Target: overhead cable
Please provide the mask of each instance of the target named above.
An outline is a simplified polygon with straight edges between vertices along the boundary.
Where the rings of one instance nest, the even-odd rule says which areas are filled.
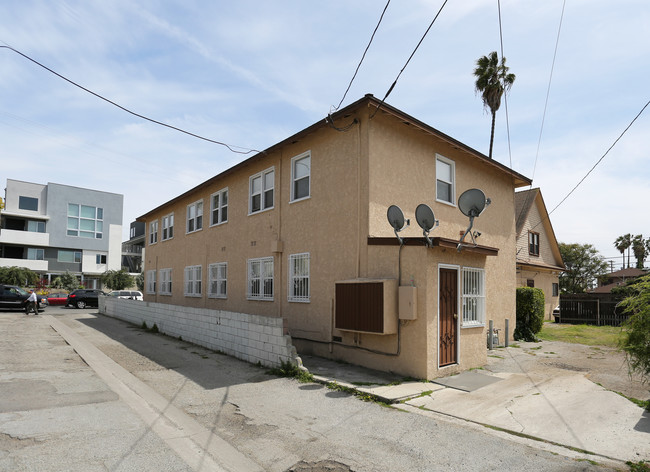
[[[549,216],[575,191],[590,174],[601,162],[618,142],[626,133],[634,123],[650,104],[650,99],[635,117],[607,150],[603,155],[593,166],[587,173],[575,186],[552,210],[548,213]],[[542,223],[541,220],[535,227]]]
[[[369,42],[365,49],[361,59],[357,66],[352,78],[349,83],[342,98],[337,106],[333,108],[330,112],[338,110],[345,99],[346,96],[350,89],[352,84],[355,79],[360,67],[363,62],[376,33],[383,19],[385,13],[390,3],[390,0],[388,0],[384,8],[377,24],[372,34]]]
[[[394,81],[388,90],[373,114],[370,118],[372,119],[380,108],[383,103],[392,91],[396,85],[401,75],[420,46],[447,3],[448,0],[445,0],[437,13],[420,40],[406,62],[402,68]]]
[[[230,151],[234,153],[241,154],[260,153],[262,151],[229,144],[204,137],[182,129],[156,120],[132,111],[121,105],[89,89],[84,87],[69,79],[12,47],[5,45],[0,45],[0,48],[4,48],[12,51],[18,54],[71,84],[100,99],[105,101],[118,108],[134,116],[161,126],[169,128],[199,139],[226,147]]]

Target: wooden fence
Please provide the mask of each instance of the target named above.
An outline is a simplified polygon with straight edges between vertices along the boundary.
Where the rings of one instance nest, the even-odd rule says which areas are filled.
[[[560,314],[555,316],[556,322],[574,324],[585,324],[601,326],[619,326],[627,319],[627,315],[622,313],[624,312],[618,305],[622,298],[615,297],[610,294],[576,294],[572,295],[560,295]]]

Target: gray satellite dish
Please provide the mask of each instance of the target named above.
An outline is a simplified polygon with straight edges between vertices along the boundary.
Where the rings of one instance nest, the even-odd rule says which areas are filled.
[[[409,226],[410,222],[409,220],[405,220],[402,210],[396,205],[390,205],[387,211],[387,217],[389,224],[393,227],[395,234],[399,241],[401,246],[403,243],[403,239],[399,237],[397,233],[403,230],[404,228]]]
[[[469,226],[462,237],[457,247],[457,251],[461,251],[463,240],[469,232],[473,245],[476,246],[475,237],[481,236],[479,232],[471,232],[473,226],[474,218],[479,216],[491,202],[490,198],[486,198],[484,192],[479,189],[469,189],[462,193],[458,200],[458,206],[460,210],[464,215],[469,217]]]
[[[415,213],[417,222],[419,226],[423,229],[423,233],[428,247],[432,247],[432,242],[429,237],[429,233],[431,230],[439,225],[439,221],[435,219],[434,213],[428,205],[424,204],[419,204],[417,208]]]

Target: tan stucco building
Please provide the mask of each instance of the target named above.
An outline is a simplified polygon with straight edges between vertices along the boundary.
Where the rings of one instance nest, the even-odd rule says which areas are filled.
[[[283,318],[298,353],[315,354],[419,378],[433,378],[484,364],[487,360],[486,331],[489,320],[501,331],[509,318],[511,334],[515,326],[516,247],[515,188],[531,184],[529,179],[406,114],[368,95],[329,117],[212,178],[137,219],[146,223],[147,239],[145,254],[145,301]],[[492,202],[474,222],[474,229],[481,233],[475,244],[465,244],[459,253],[456,245],[470,222],[458,209],[458,197],[469,188],[480,188]],[[417,205],[428,204],[441,224],[430,233],[432,245],[428,247],[414,216]],[[405,239],[402,248],[386,217],[389,205],[398,205],[412,224],[398,234]]]
[[[565,268],[549,216],[539,187],[524,191],[520,191],[515,194],[515,202],[517,237],[517,286],[537,287],[543,290],[545,298],[545,318],[550,320],[554,309],[559,305],[559,275]]]

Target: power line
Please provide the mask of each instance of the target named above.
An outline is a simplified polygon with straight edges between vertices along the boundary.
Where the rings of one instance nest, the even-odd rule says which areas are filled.
[[[448,0],[445,0],[437,13],[420,40],[406,62],[398,74],[396,78],[388,90],[373,114],[370,118],[372,119],[380,108],[383,103],[392,91],[394,88],[401,75],[420,46],[447,3]]]
[[[100,99],[134,116],[153,123],[188,135],[202,140],[223,146],[233,153],[241,154],[260,153],[262,151],[229,144],[211,139],[156,120],[132,111],[117,103],[89,89],[84,87],[77,83],[60,74],[23,53],[7,45],[0,45],[0,48],[4,48],[12,51],[18,54],[48,71],[71,84]]]
[[[610,151],[626,133],[629,129],[650,104],[650,99],[642,108],[639,112],[613,143],[602,156],[587,173],[565,197],[549,212],[549,216],[575,191],[590,174],[601,162],[607,155]]]
[[[349,91],[354,80],[367,53],[377,31],[383,19],[385,13],[390,3],[390,0],[388,0],[383,10],[379,20],[372,34],[369,42],[365,49],[361,59],[357,66],[352,78],[349,83],[342,98],[337,106],[332,110],[334,111],[338,110],[343,102]]]

